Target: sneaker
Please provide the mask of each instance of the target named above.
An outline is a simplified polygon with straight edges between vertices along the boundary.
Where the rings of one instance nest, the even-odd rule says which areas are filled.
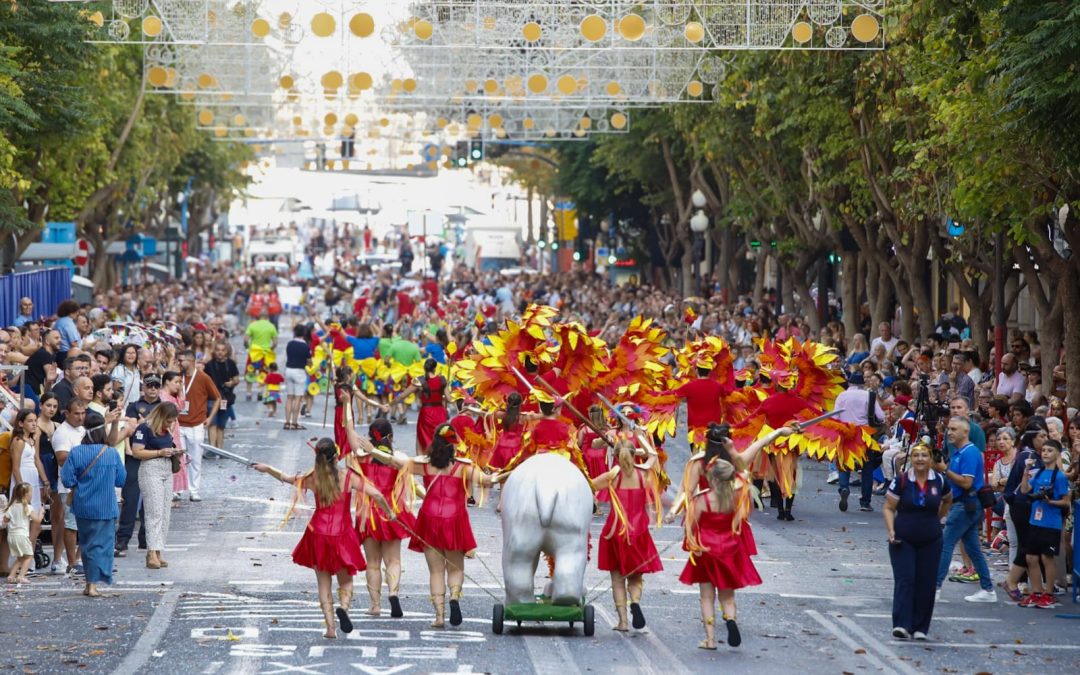
[[[963,583],[979,583],[979,576],[972,568],[962,568],[962,569],[948,577],[949,581]]]
[[[189,498],[191,502],[201,502],[202,500],[201,496],[196,493],[192,492]]]
[[[1024,608],[1028,608],[1036,606],[1040,598],[1040,594],[1031,593],[1024,597],[1018,604],[1018,606]]]
[[[177,502],[181,500],[182,496],[180,492],[174,492],[172,498],[172,502]]]
[[[60,563],[53,563],[50,568],[50,575],[58,575],[62,573],[62,569]]]
[[[860,505],[859,510],[861,512],[872,512],[875,510],[869,505]]]
[[[1067,589],[1055,584],[1053,591],[1053,595],[1057,596],[1058,595],[1064,595],[1067,591]]]
[[[80,563],[78,563],[72,567],[68,569],[67,574],[68,576],[73,578],[80,577],[85,577],[85,573],[84,566]]]
[[[1006,600],[1015,603],[1019,603],[1025,598],[1018,588],[1009,589],[1006,581],[1003,580],[996,585],[1006,594]]]
[[[917,641],[926,641],[928,638],[926,634],[920,631],[915,631],[912,635],[913,639]]]
[[[835,471],[828,473],[827,484],[832,485],[837,484],[839,479],[839,474]]]
[[[991,548],[996,551],[1000,551],[1009,546],[1007,531],[1003,530],[996,535],[991,543]]]
[[[942,594],[942,589],[937,587],[935,594],[935,603],[948,603],[948,600],[943,599]]]
[[[851,491],[847,488],[841,488],[839,492],[840,497],[839,506],[839,510],[842,512],[846,512],[848,509],[848,499]]]
[[[897,639],[907,640],[912,637],[910,633],[904,628],[900,627],[894,627],[892,630],[892,636]]]
[[[965,600],[969,602],[984,603],[997,603],[997,598],[996,593],[992,590],[980,589],[980,590],[971,595],[965,597]]]
[[[1059,605],[1052,595],[1048,594],[1041,594],[1034,606],[1041,609],[1053,609],[1059,606]]]
[[[116,548],[114,551],[114,556],[118,558],[122,558],[127,557],[127,548],[126,547],[122,548]]]

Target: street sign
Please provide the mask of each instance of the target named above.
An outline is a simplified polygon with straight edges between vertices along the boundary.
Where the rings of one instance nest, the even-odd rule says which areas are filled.
[[[89,248],[88,243],[85,239],[79,238],[76,243],[76,254],[72,262],[77,266],[82,266],[87,264],[89,260]]]

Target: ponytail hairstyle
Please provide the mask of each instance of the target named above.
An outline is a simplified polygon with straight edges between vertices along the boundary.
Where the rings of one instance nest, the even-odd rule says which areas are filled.
[[[707,479],[711,489],[716,497],[719,512],[730,513],[733,509],[735,468],[732,463],[723,459],[718,459],[710,465],[707,474]]]
[[[618,466],[622,475],[629,475],[635,467],[634,460],[635,446],[629,439],[621,439],[615,443],[615,449]]]
[[[455,453],[454,443],[457,441],[457,435],[452,426],[445,423],[440,425],[436,430],[432,441],[428,449],[429,463],[436,468],[443,469],[450,465],[454,457]]]
[[[709,425],[706,437],[705,460],[707,463],[715,459],[731,462],[732,458],[727,446],[730,439],[730,426],[727,424],[719,424],[713,423]]]
[[[599,429],[604,429],[607,425],[603,409],[597,405],[591,405],[588,411],[590,422]]]
[[[336,372],[336,378],[335,385],[344,388],[351,388],[355,376],[353,371],[350,367],[342,366]]]
[[[322,438],[315,444],[314,491],[318,507],[326,507],[332,505],[339,497],[341,493],[340,478],[337,465],[338,451],[334,440],[330,438]]]
[[[551,416],[554,412],[555,406],[555,402],[540,401],[539,406],[540,412],[545,416]]]
[[[438,364],[434,358],[427,358],[423,365],[424,374],[422,380],[422,394],[425,398],[431,394],[430,381],[434,374]]]
[[[379,418],[372,421],[369,427],[369,438],[372,444],[377,447],[382,447],[392,450],[393,432],[393,427],[388,418]]]
[[[520,417],[520,409],[523,402],[522,397],[517,391],[510,393],[507,398],[507,409],[503,419],[503,429],[507,430],[517,423]]]

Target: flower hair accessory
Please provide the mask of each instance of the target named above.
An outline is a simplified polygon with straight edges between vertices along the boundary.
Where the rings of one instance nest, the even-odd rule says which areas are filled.
[[[448,442],[452,442],[456,440],[456,433],[454,429],[450,425],[445,425],[438,433],[439,437]]]

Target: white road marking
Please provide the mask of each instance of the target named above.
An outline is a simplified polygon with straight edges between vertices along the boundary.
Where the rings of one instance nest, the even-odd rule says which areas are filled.
[[[870,652],[817,611],[813,610],[805,610],[806,614],[823,627],[854,652],[860,649],[863,657],[875,667],[880,670],[887,673],[897,673],[897,671],[887,665],[876,656]]]
[[[1039,650],[1080,650],[1080,645],[1060,644],[1031,644],[1025,643],[1021,644],[1009,643],[956,643],[929,641],[897,641],[894,646],[903,647],[920,647],[927,648],[931,647],[954,648],[983,649],[1012,649],[1020,651]]]
[[[274,553],[289,553],[293,549],[285,548],[270,548],[248,547],[239,547],[236,551],[243,552],[252,552],[259,553],[257,552]]]
[[[174,585],[174,581],[132,581],[123,580],[117,581],[117,585],[145,587],[170,587]]]
[[[537,675],[581,675],[581,671],[577,666],[564,638],[552,636],[524,635],[523,640],[530,660]]]
[[[656,669],[647,655],[631,641],[628,638],[625,643],[633,654],[638,666],[637,672],[650,673],[657,673],[661,672]],[[609,628],[613,628],[617,622],[617,618],[613,616],[604,608],[598,605],[594,605],[594,612],[606,622]],[[683,669],[679,672],[690,672],[687,670]],[[674,662],[671,666],[675,666]]]
[[[114,675],[126,675],[140,672],[152,656],[159,642],[165,634],[180,596],[179,591],[171,590],[166,592],[143,629],[140,637],[132,649],[114,671]]]
[[[833,619],[866,642],[871,649],[875,651],[895,666],[897,670],[905,675],[919,675],[917,671],[902,660],[889,647],[866,631],[849,618],[837,613],[832,613]]]
[[[224,665],[224,661],[213,661],[208,664],[207,668],[202,671],[201,675],[213,675]]]
[[[226,584],[238,586],[280,586],[284,585],[284,580],[229,580]]]
[[[934,615],[933,622],[943,621],[972,622],[1000,622],[1003,620],[999,618],[973,617],[956,617],[940,616]],[[853,615],[857,618],[892,619],[892,614],[857,613]]]

